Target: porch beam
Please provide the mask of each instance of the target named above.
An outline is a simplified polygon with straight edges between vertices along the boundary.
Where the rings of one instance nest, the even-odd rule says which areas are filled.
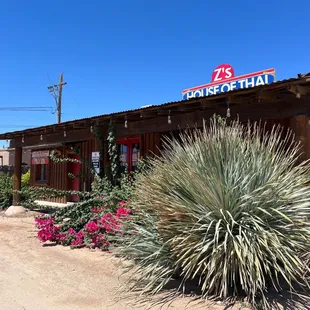
[[[128,122],[128,127],[126,128],[120,124],[116,124],[116,131],[117,137],[122,137],[131,136],[154,132],[168,132],[172,130],[177,130],[186,128],[189,126],[202,126],[203,118],[207,121],[215,114],[226,117],[227,111],[227,104],[223,103],[221,107],[215,106],[208,107],[208,109],[195,111],[186,113],[186,112],[181,113],[176,111],[171,111],[170,115],[171,123],[168,123],[168,114],[165,116],[163,115],[153,119],[142,119],[136,122]],[[234,105],[230,104],[231,119],[238,119],[241,121],[250,121],[274,119],[278,119],[291,117],[295,115],[302,114],[309,115],[310,113],[309,96],[298,99],[285,101],[279,101],[272,104],[270,102],[266,102],[247,104]],[[296,105],[296,100],[298,100],[298,105]]]
[[[22,134],[18,137],[12,140],[11,147],[25,147],[39,145],[44,144],[67,143],[85,141],[93,138],[93,134],[89,128],[81,129],[70,130],[62,129],[62,131],[53,133],[49,133],[39,132],[35,135],[27,136],[29,135],[24,135],[24,143],[22,140]],[[42,140],[40,139],[42,134]],[[64,133],[66,130],[66,134]]]
[[[296,95],[296,98],[301,98],[299,97],[304,96],[308,94],[309,92],[309,88],[304,86],[296,85],[288,85],[287,90],[292,93]]]

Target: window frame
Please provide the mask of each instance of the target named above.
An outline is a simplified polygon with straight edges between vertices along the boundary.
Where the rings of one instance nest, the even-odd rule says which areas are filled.
[[[126,138],[122,138],[116,139],[116,143],[117,142],[119,146],[122,145],[126,145],[127,147],[127,156],[126,156],[128,172],[131,172],[132,170],[132,155],[133,145],[135,144],[139,144],[139,148],[141,153],[141,141],[140,137],[128,137]],[[138,159],[139,161],[139,158]]]
[[[48,169],[49,165],[47,164],[37,164],[33,166],[35,167],[34,180],[35,184],[47,184],[48,180]],[[42,179],[42,175],[44,170],[44,165],[45,167],[45,179]],[[39,179],[38,177],[39,175]]]
[[[33,185],[46,186],[48,186],[47,185],[49,181],[50,159],[49,161],[50,150],[48,149],[40,149],[38,150],[33,150],[31,153],[31,170],[33,171],[32,182]],[[36,154],[35,158],[34,154]]]

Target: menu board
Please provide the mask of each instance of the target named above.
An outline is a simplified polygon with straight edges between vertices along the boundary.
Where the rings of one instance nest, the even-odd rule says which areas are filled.
[[[49,163],[49,151],[34,151],[33,153],[32,151],[32,156],[31,161],[32,165],[47,164]]]

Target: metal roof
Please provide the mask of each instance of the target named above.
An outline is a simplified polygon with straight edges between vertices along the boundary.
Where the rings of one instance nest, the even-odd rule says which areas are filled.
[[[305,74],[298,74],[298,78],[292,78],[279,81],[269,84],[261,86],[251,87],[253,88],[238,89],[231,91],[210,96],[199,97],[193,98],[187,100],[173,101],[162,104],[148,106],[135,109],[128,110],[116,112],[108,114],[103,114],[95,116],[72,120],[60,123],[61,124],[54,124],[31,128],[26,129],[21,131],[16,131],[0,134],[0,140],[12,139],[17,136],[24,134],[45,130],[49,128],[63,128],[70,125],[80,122],[91,121],[95,121],[99,119],[103,119],[116,118],[120,116],[125,116],[146,111],[150,112],[155,111],[159,109],[168,109],[176,105],[182,104],[186,104],[187,106],[192,103],[203,100],[212,101],[215,99],[219,99],[231,96],[236,94],[241,95],[245,94],[246,95],[255,93],[259,90],[267,90],[280,89],[288,84],[310,84],[310,73]]]

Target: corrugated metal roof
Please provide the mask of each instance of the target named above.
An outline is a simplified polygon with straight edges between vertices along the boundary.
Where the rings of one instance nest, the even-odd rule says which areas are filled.
[[[302,84],[310,82],[310,73],[306,74],[299,74],[297,78],[292,78],[279,81],[269,84],[262,86],[258,86],[250,88],[241,89],[237,89],[229,92],[217,94],[216,95],[200,97],[192,98],[187,100],[173,101],[162,104],[154,105],[147,106],[147,107],[121,111],[108,114],[103,114],[95,116],[72,120],[56,124],[47,125],[33,128],[29,128],[21,131],[17,131],[0,134],[0,140],[11,139],[15,136],[23,134],[27,134],[27,132],[39,131],[51,127],[63,127],[70,124],[78,122],[82,122],[90,120],[95,120],[103,118],[111,118],[116,117],[122,115],[131,114],[144,111],[150,111],[155,110],[159,108],[167,108],[174,105],[179,104],[186,103],[187,105],[192,102],[196,102],[199,100],[209,99],[211,100],[222,97],[230,96],[239,92],[241,96],[243,92],[244,93],[255,93],[259,89],[271,90],[274,88],[279,88],[289,83],[302,83]]]

